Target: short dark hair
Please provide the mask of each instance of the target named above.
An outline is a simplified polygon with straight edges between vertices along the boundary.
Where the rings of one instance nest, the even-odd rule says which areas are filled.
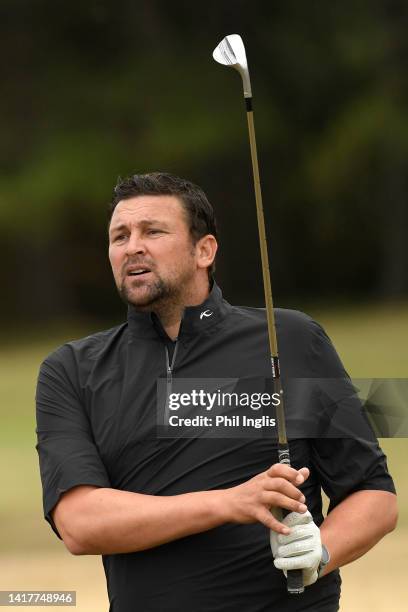
[[[197,185],[192,182],[169,173],[158,172],[143,174],[135,174],[123,179],[119,178],[114,190],[112,200],[109,206],[109,223],[117,205],[120,201],[143,195],[172,195],[179,198],[183,206],[189,228],[190,234],[194,244],[205,235],[210,234],[217,238],[216,220],[213,208],[203,190]],[[208,269],[209,278],[211,279],[215,267],[214,262]]]

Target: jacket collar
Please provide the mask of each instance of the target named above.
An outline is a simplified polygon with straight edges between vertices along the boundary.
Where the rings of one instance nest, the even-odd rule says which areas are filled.
[[[209,296],[199,305],[185,307],[180,329],[179,339],[183,339],[189,336],[194,336],[215,327],[227,314],[233,307],[223,298],[221,290],[214,280]],[[161,337],[164,339],[169,339],[159,319],[154,313],[138,311],[134,306],[129,305],[127,320],[131,337],[144,338],[154,338]]]

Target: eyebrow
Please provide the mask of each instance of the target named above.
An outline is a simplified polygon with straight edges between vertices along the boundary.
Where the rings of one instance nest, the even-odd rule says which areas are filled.
[[[154,225],[159,225],[165,229],[168,229],[168,224],[164,221],[156,219],[141,219],[136,225],[142,228],[142,229]],[[128,228],[128,226],[123,222],[110,228],[109,231],[111,233]]]

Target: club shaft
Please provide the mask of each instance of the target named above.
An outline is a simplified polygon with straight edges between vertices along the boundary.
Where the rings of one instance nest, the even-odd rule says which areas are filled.
[[[283,393],[280,378],[277,339],[274,312],[268,254],[265,225],[259,170],[256,141],[252,103],[252,98],[246,98],[247,110],[247,116],[250,146],[257,215],[263,279],[268,330],[272,369],[275,391],[280,394],[280,402],[276,409],[279,446],[287,446],[287,441],[284,407],[283,402]]]
[[[278,459],[280,463],[290,465],[290,456],[286,430],[283,394],[281,383],[278,351],[272,294],[264,216],[259,171],[252,103],[252,94],[245,50],[242,39],[239,35],[234,34],[225,37],[214,51],[213,56],[216,61],[223,65],[235,67],[241,75],[246,105],[248,126],[256,204],[264,290],[268,330],[273,388],[274,392],[279,393],[280,400],[276,410],[276,417],[278,429]],[[289,570],[287,574],[287,589],[289,594],[296,595],[304,592],[303,579],[303,570]],[[289,514],[287,510],[283,510],[283,515]],[[269,385],[269,378],[266,383]]]
[[[259,170],[254,122],[252,106],[252,98],[246,98],[247,117],[251,155],[257,215],[263,278],[270,350],[274,392],[279,393],[280,401],[276,408],[276,412],[278,431],[278,454],[279,462],[290,466],[290,456],[286,430],[283,392],[281,383],[276,330],[273,304],[271,283],[265,225]],[[304,592],[303,577],[302,570],[290,570],[287,576],[287,587],[289,594],[298,595]],[[284,511],[285,516],[289,511]]]

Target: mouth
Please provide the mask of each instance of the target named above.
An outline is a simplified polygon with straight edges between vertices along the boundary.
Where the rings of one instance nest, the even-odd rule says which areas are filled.
[[[139,277],[144,276],[152,272],[149,268],[140,266],[131,266],[133,267],[129,267],[126,273],[126,276],[131,277]]]

